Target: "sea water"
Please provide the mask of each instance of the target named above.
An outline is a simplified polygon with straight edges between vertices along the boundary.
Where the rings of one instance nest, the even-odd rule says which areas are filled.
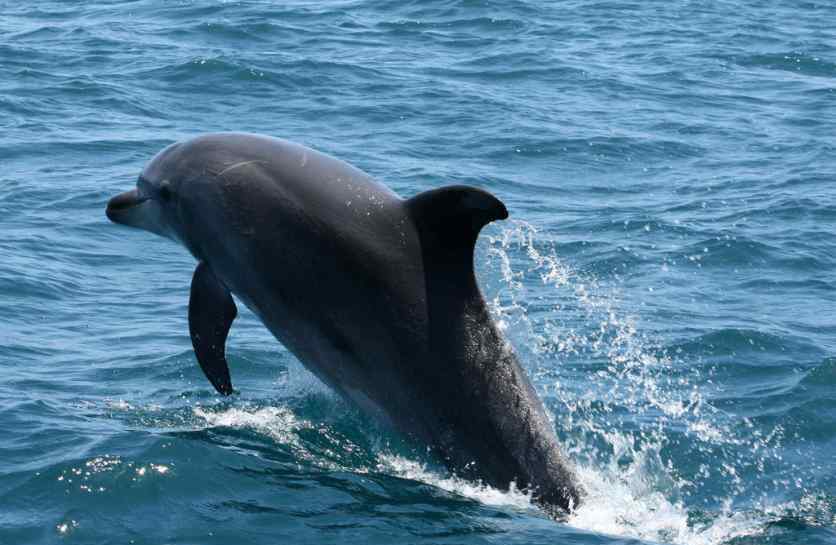
[[[315,543],[836,544],[836,65],[836,5],[829,1],[410,1],[262,2],[116,0],[107,2],[0,1],[0,543]],[[476,269],[486,299],[549,409],[553,424],[587,491],[587,501],[563,523],[549,520],[521,490],[501,491],[451,475],[419,446],[367,419],[321,384],[241,305],[227,348],[238,396],[220,399],[200,372],[192,355],[186,315],[193,258],[171,242],[109,223],[103,214],[108,197],[132,187],[143,165],[163,146],[205,131],[250,131],[288,138],[343,158],[372,174],[405,197],[450,183],[487,188],[507,204],[512,219],[486,227],[477,246]]]

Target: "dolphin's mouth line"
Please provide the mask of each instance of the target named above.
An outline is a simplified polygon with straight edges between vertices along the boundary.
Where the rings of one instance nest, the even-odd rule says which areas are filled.
[[[149,200],[149,197],[140,196],[137,189],[135,189],[119,194],[109,200],[107,207],[107,212],[114,212],[131,208]]]

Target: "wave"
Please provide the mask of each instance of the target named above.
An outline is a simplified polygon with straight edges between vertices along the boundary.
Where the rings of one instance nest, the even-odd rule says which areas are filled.
[[[729,60],[745,67],[794,72],[808,76],[828,78],[836,77],[836,64],[821,57],[800,52],[785,52],[779,53],[745,55],[737,57],[730,57]]]
[[[815,354],[820,351],[817,346],[797,337],[784,335],[778,335],[762,331],[736,328],[727,328],[696,336],[683,342],[671,344],[667,347],[668,352],[680,354],[684,353],[695,356],[742,356],[754,352],[782,353],[782,352]]]

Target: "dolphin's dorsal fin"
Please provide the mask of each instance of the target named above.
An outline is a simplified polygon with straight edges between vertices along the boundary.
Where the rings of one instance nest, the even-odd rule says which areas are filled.
[[[237,314],[237,308],[228,289],[220,282],[205,262],[200,262],[195,270],[192,280],[188,314],[190,334],[196,357],[202,370],[217,391],[224,396],[233,393],[227,361],[225,357],[225,344],[230,327]]]
[[[419,234],[428,292],[430,296],[444,297],[459,294],[468,298],[478,295],[473,267],[473,257],[476,241],[481,228],[492,221],[509,217],[507,209],[501,201],[487,191],[467,186],[448,186],[421,193],[406,201],[406,206]]]
[[[505,205],[498,199],[487,191],[469,186],[455,185],[423,192],[406,201],[406,205],[412,218],[418,229],[424,251],[432,251],[433,257],[446,259],[463,258],[472,264],[472,255],[476,240],[483,226],[495,220],[505,219],[509,216]]]

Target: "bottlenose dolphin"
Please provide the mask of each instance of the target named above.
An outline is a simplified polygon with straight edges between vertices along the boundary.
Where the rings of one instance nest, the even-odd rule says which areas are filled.
[[[511,485],[530,491],[540,505],[570,511],[580,503],[581,489],[560,447],[543,406],[510,347],[493,322],[477,284],[473,266],[473,249],[482,226],[508,216],[505,205],[490,193],[473,187],[453,186],[427,191],[405,200],[357,168],[325,154],[285,140],[250,134],[220,132],[169,145],[152,159],[139,176],[135,189],[111,198],[106,209],[109,220],[170,238],[185,246],[198,261],[192,280],[188,314],[190,334],[199,365],[219,394],[233,393],[224,344],[237,312],[234,293],[307,368],[362,409],[430,447],[454,472],[506,490]]]

